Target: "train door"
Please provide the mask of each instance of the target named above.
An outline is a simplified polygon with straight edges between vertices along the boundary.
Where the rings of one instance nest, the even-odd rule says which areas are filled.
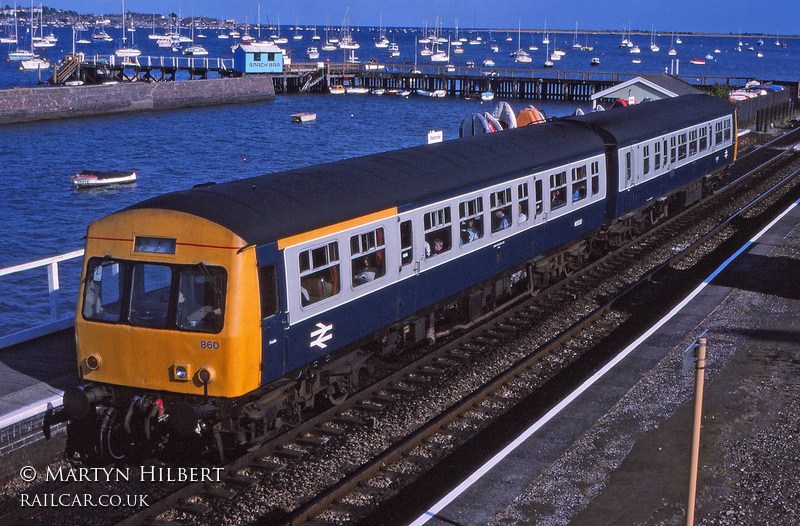
[[[400,256],[399,279],[401,286],[396,288],[398,296],[396,300],[398,318],[402,318],[409,314],[409,309],[413,311],[413,307],[416,294],[416,277],[420,272],[420,266],[423,253],[419,246],[414,245],[414,225],[410,215],[400,216],[398,225],[399,231]]]
[[[272,380],[284,374],[286,366],[286,352],[288,345],[286,329],[288,325],[285,284],[281,278],[284,274],[283,267],[276,258],[270,258],[266,260],[259,258],[258,272],[261,306],[262,356],[262,384]]]

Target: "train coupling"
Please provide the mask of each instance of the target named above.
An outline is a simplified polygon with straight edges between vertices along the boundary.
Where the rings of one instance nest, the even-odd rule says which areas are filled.
[[[88,416],[92,407],[106,398],[110,397],[111,393],[107,388],[100,386],[86,388],[83,386],[79,386],[68,389],[64,392],[63,399],[63,406],[68,420],[82,420]]]

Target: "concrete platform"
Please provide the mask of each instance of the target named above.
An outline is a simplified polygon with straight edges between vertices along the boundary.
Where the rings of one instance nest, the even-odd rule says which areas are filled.
[[[569,403],[556,407],[538,421],[525,423],[517,438],[442,499],[443,492],[419,509],[400,512],[384,524],[475,525],[559,524],[588,525],[671,524],[684,513],[688,479],[688,452],[691,439],[691,404],[694,372],[682,370],[683,350],[707,329],[709,337],[709,359],[706,388],[707,397],[719,405],[706,407],[709,419],[735,410],[724,406],[724,394],[732,388],[721,379],[715,386],[714,376],[738,378],[742,375],[725,372],[751,360],[764,360],[753,348],[776,346],[793,358],[800,373],[800,332],[791,325],[800,309],[800,260],[782,254],[800,252],[800,207],[794,207],[716,275],[691,300],[632,345],[628,354]],[[708,512],[718,499],[697,497]],[[708,471],[698,486],[702,495],[703,483],[715,479]],[[700,457],[707,471],[713,460]],[[779,316],[772,299],[781,304]],[[750,329],[730,329],[732,324]],[[738,305],[743,302],[747,305],[743,313]],[[746,411],[741,401],[736,410]]]

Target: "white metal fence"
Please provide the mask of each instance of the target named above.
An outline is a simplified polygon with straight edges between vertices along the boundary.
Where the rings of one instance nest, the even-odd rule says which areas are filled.
[[[83,257],[84,250],[77,250],[68,253],[28,263],[0,269],[0,278],[11,275],[43,267],[47,267],[47,274],[50,310],[50,317],[45,322],[29,328],[6,335],[0,335],[0,349],[70,327],[74,324],[74,311],[65,312],[61,305],[59,267],[58,263]]]

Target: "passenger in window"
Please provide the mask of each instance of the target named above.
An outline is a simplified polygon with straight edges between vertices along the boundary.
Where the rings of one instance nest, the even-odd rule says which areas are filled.
[[[467,220],[461,222],[461,241],[462,245],[481,239],[481,233],[477,226],[474,218],[470,218]]]
[[[527,201],[519,203],[519,209],[518,222],[519,224],[523,223],[528,220],[527,219]]]
[[[504,229],[508,228],[511,224],[510,220],[502,209],[497,209],[499,210],[495,210],[495,216],[496,226],[494,230],[495,232]]]
[[[577,184],[573,185],[573,194],[572,201],[575,202],[580,200],[586,197],[586,186],[585,181]]]
[[[566,193],[564,188],[560,188],[555,190],[551,194],[551,210],[557,208],[566,204],[566,198],[565,193]]]
[[[375,279],[378,274],[378,270],[376,266],[372,264],[370,257],[364,257],[360,264],[360,268],[355,273],[353,279],[353,285],[356,286],[369,282]]]
[[[442,253],[445,251],[444,247],[444,243],[442,239],[438,238],[437,237],[434,241],[433,246],[430,252],[432,256],[433,255],[437,255]]]

